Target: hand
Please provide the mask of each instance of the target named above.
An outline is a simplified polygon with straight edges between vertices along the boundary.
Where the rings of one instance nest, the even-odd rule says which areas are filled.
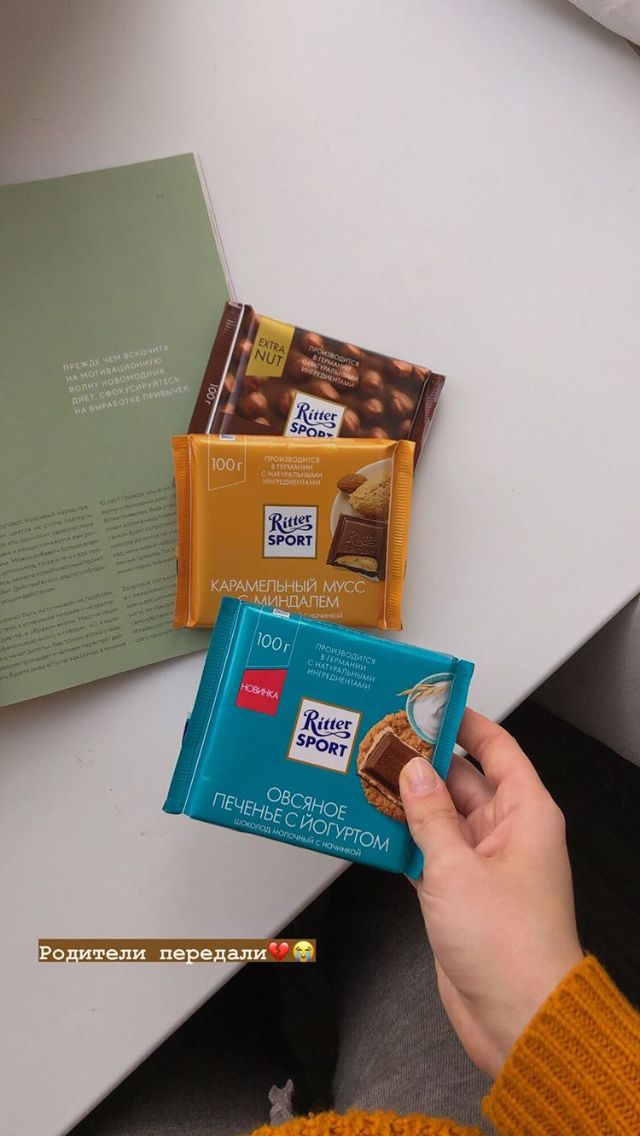
[[[434,955],[441,998],[454,1028],[471,1059],[490,1076],[496,1077],[513,1045],[535,1013],[567,972],[583,958],[576,931],[570,868],[565,840],[564,818],[515,740],[502,728],[472,710],[465,711],[458,742],[481,763],[485,777],[465,758],[454,757],[446,786],[426,760],[416,757],[402,770],[400,789],[411,834],[425,855],[425,868],[416,888]]]

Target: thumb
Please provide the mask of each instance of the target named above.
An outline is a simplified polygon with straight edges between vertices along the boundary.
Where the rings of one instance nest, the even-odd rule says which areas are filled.
[[[459,826],[457,811],[445,784],[427,760],[421,757],[415,757],[403,767],[400,777],[400,793],[411,835],[426,859],[436,853],[468,848]]]

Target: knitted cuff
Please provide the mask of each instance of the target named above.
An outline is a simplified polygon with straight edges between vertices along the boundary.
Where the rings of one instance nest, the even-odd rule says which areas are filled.
[[[509,1055],[490,1093],[483,1102],[483,1111],[502,1136],[635,1136],[640,1130],[640,1019],[593,956],[586,956],[565,978],[549,997],[529,1024]]]
[[[457,1125],[454,1121],[443,1118],[432,1118],[416,1113],[402,1116],[390,1111],[367,1112],[358,1110],[351,1110],[344,1114],[337,1114],[332,1111],[292,1119],[276,1129],[264,1126],[254,1131],[252,1136],[483,1136],[478,1128]]]

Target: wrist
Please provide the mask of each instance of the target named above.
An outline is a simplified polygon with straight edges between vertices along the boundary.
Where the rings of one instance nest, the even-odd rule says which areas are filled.
[[[584,953],[577,939],[569,943],[563,951],[558,953],[543,966],[537,965],[531,979],[505,1029],[500,1037],[496,1039],[496,1068],[491,1074],[495,1078],[521,1035],[545,1003],[567,976],[584,959]]]

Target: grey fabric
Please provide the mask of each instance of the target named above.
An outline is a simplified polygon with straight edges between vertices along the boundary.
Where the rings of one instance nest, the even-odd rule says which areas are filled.
[[[342,1112],[350,1108],[393,1110],[403,1115],[414,1112],[451,1118],[461,1124],[475,1124],[486,1132],[494,1131],[480,1112],[480,1102],[492,1083],[476,1069],[463,1050],[449,1022],[438,995],[433,957],[426,936],[414,888],[403,878],[354,867],[334,885],[330,948],[339,1028],[339,1049],[334,1081],[335,1110]]]
[[[284,1115],[287,1093],[269,1091],[294,1080],[294,1114],[334,1106],[340,1113],[353,1107],[441,1115],[491,1130],[480,1114],[480,1102],[489,1084],[466,1057],[449,1024],[438,997],[433,963],[414,891],[405,879],[355,867],[349,870],[286,931],[287,938],[318,938],[319,964],[249,967],[214,997],[72,1133],[78,1136],[241,1136],[270,1121],[270,1105],[277,1109],[276,1124]]]
[[[280,1030],[277,983],[273,981],[275,967],[249,966],[218,993],[145,1062],[73,1131],[73,1136],[241,1136],[269,1122],[269,1090],[273,1084],[284,1085],[294,1062]]]

